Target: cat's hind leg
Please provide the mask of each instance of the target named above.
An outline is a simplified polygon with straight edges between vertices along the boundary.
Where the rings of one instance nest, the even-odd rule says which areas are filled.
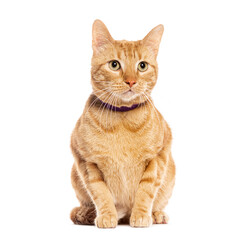
[[[96,217],[96,211],[95,206],[92,201],[85,188],[84,185],[79,176],[76,169],[75,165],[74,163],[71,174],[72,185],[75,191],[77,199],[78,199],[80,203],[80,207],[77,207],[73,208],[70,214],[70,218],[74,224],[83,225],[93,225]]]
[[[75,207],[71,212],[70,217],[74,224],[83,225],[93,225],[96,217],[96,213],[95,206],[82,206],[78,207]]]
[[[169,197],[167,193],[162,189],[159,189],[156,197],[153,204],[152,214],[153,224],[167,224],[169,219],[169,218],[165,212],[163,210],[166,206],[168,202]]]
[[[159,210],[161,211],[154,211],[152,214],[153,225],[154,224],[167,224],[169,220],[169,218],[167,214],[163,211]]]
[[[156,224],[167,224],[169,220],[169,218],[167,214],[163,211],[166,206],[168,203],[169,198],[171,197],[173,188],[175,183],[175,166],[173,161],[172,158],[169,162],[168,169],[166,174],[166,178],[163,185],[162,185],[158,191],[154,201],[152,211],[152,215],[153,223]]]

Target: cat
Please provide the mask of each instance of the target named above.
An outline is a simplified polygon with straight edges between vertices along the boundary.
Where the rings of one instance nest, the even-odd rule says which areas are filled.
[[[154,106],[150,94],[157,81],[158,68],[156,59],[163,31],[163,25],[159,25],[150,31],[142,41],[118,41],[113,39],[104,23],[95,19],[92,30],[92,46],[93,50],[91,74],[91,82],[93,91],[86,103],[85,108],[73,131],[71,139],[71,149],[75,160],[73,166],[71,174],[71,181],[80,205],[71,211],[70,217],[74,224],[94,224],[100,228],[114,228],[119,223],[128,223],[133,227],[148,227],[153,223],[160,224],[168,222],[168,215],[163,211],[172,193],[175,181],[175,165],[171,153],[172,134],[168,124]]]

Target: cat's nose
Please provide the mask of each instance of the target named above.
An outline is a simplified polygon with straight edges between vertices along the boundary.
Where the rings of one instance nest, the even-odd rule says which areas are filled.
[[[127,80],[124,82],[130,86],[130,88],[137,82],[134,80],[128,79],[130,80]]]

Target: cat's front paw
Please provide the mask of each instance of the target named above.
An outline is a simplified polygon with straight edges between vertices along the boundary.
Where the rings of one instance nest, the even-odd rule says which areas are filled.
[[[131,215],[130,219],[130,223],[131,227],[149,227],[152,223],[152,217],[151,217],[145,213],[136,212],[135,214],[134,211]]]
[[[95,220],[95,225],[100,228],[115,228],[117,226],[118,220],[117,216],[113,214],[108,214],[110,215],[101,215],[97,216],[97,218]]]

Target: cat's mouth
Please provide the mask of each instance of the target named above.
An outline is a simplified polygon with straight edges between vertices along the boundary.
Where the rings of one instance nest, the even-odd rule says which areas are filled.
[[[137,94],[131,89],[127,90],[126,92],[122,93],[122,97],[124,100],[128,100],[129,101],[136,97]]]
[[[131,89],[128,90],[122,94],[126,94],[125,95],[127,94],[130,95],[134,95],[136,93]]]

